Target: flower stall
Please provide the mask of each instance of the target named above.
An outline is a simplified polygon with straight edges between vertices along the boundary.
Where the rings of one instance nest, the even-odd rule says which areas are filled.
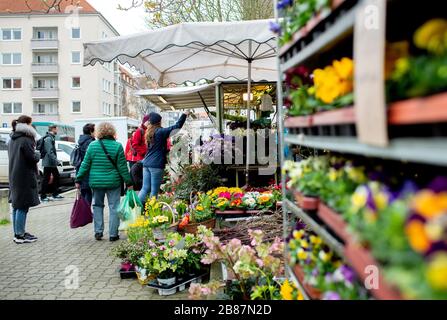
[[[270,26],[278,35],[280,46],[278,57],[285,83],[280,99],[284,105],[279,110],[283,124],[279,129],[283,147],[282,175],[285,242],[287,276],[305,299],[349,300],[356,299],[447,299],[447,249],[446,234],[447,194],[446,103],[447,16],[437,1],[429,1],[423,5],[396,0],[388,1],[351,0],[301,1],[278,0],[276,4],[281,19]],[[374,31],[369,30],[364,22],[368,17],[366,8],[374,8],[379,18]],[[286,283],[284,291],[293,292]]]

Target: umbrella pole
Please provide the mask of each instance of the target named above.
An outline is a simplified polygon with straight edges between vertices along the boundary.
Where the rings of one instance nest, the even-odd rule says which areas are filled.
[[[246,170],[246,186],[248,187],[249,181],[249,177],[250,155],[251,155],[250,148],[251,148],[250,143],[250,108],[251,102],[250,104],[251,92],[251,80],[252,64],[252,60],[248,60],[248,73],[247,94],[247,139]],[[251,40],[249,43],[249,53],[251,56]]]

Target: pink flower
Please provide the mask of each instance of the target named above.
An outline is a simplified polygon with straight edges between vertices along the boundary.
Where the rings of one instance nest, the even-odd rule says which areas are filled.
[[[225,198],[229,200],[231,199],[231,193],[229,192],[222,192],[219,194],[219,198]]]
[[[166,250],[166,246],[163,245],[158,248],[162,251]]]
[[[260,259],[256,259],[256,262],[259,267],[262,268],[264,265],[263,261]]]
[[[169,246],[173,247],[175,245],[175,241],[174,240],[170,240],[168,244],[169,244]]]
[[[233,196],[235,199],[239,199],[243,197],[244,195],[241,193],[237,193],[233,194]]]
[[[152,252],[152,256],[155,257],[159,256],[158,255],[157,252]]]

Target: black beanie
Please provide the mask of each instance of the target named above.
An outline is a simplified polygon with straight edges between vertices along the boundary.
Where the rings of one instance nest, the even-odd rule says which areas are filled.
[[[149,115],[149,120],[150,124],[155,125],[153,124],[157,124],[161,122],[162,118],[158,113],[152,112]]]

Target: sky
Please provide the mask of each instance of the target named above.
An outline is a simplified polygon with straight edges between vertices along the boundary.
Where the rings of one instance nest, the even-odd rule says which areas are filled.
[[[133,0],[87,0],[90,4],[104,16],[121,35],[125,35],[144,31],[148,29],[145,24],[144,18],[146,15],[142,6],[125,11],[119,10],[117,8],[119,3],[123,7],[128,7]]]

